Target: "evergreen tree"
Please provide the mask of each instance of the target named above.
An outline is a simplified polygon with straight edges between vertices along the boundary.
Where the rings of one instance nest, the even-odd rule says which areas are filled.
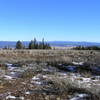
[[[42,49],[43,48],[42,43],[43,42],[39,42],[38,47],[38,49]]]
[[[34,46],[34,49],[38,49],[38,43],[35,37],[33,42]]]
[[[29,44],[28,49],[34,49],[34,42],[31,40]]]
[[[45,43],[44,38],[43,38],[41,42],[37,42],[36,38],[34,38],[33,42],[31,39],[31,42],[29,44],[28,49],[51,49],[51,46],[47,43]]]
[[[16,45],[16,49],[23,49],[23,45],[21,41],[17,41]]]
[[[41,46],[42,48],[40,49],[45,49],[45,45],[44,38],[42,40]]]
[[[45,45],[45,49],[51,49],[51,47],[49,43],[46,43]]]
[[[49,43],[45,43],[44,39],[43,37],[42,42],[39,43],[39,49],[51,49],[51,47]]]

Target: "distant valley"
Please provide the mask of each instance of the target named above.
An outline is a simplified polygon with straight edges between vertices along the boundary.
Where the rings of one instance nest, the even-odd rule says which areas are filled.
[[[100,48],[100,43],[92,42],[80,42],[66,41],[48,41],[47,44],[48,42],[51,46],[56,47],[66,47],[79,46],[99,46]],[[8,46],[12,48],[15,48],[16,42],[17,41],[0,41],[0,48],[5,48],[3,47]],[[29,42],[30,41],[25,41],[22,43],[26,46],[28,46]]]

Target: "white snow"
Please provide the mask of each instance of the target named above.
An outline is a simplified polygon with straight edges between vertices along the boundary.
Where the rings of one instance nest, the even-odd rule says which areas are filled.
[[[6,63],[7,66],[10,67],[12,66],[12,64]]]
[[[31,93],[28,91],[26,92],[24,93],[28,95]]]
[[[17,98],[21,100],[24,100],[24,97],[17,97],[9,95],[9,96],[6,97],[6,100],[11,99],[17,99]]]
[[[41,79],[35,76],[31,79],[34,80],[38,80]]]
[[[77,65],[83,65],[85,63],[83,62],[74,62],[73,60],[72,64]]]
[[[86,94],[79,94],[74,97],[69,100],[79,100],[83,98],[89,96]]]
[[[39,82],[35,81],[37,82],[32,82],[37,85],[41,85],[43,83]]]
[[[82,78],[83,80],[83,82],[90,82],[91,80],[91,78]]]
[[[17,97],[13,96],[10,95],[5,98],[7,99],[17,99],[15,98]]]
[[[14,72],[10,72],[10,74],[14,75],[16,73]]]
[[[78,96],[81,98],[89,96],[86,94],[79,94]]]
[[[11,80],[13,79],[13,77],[7,75],[3,76],[6,78],[4,79]]]
[[[78,100],[78,97],[74,97],[69,100]]]
[[[46,79],[47,78],[49,78],[45,75],[41,76]]]

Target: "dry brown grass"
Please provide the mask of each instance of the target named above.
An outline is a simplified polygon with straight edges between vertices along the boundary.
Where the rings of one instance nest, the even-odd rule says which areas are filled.
[[[85,49],[84,51],[80,50],[0,50],[0,60],[1,64],[3,62],[27,62],[25,61],[30,62],[35,61],[42,62],[40,61],[45,62],[62,62],[71,63],[73,61],[84,62],[92,64],[96,63],[100,64],[100,52],[96,51],[92,51],[93,52],[91,55],[91,51],[88,50],[86,51]]]
[[[59,95],[64,95],[64,93],[67,97],[69,94],[72,94],[76,92],[77,93],[85,93],[89,95],[89,97],[90,95],[89,100],[100,100],[100,87],[91,86],[91,88],[88,88],[84,87],[84,84],[80,84],[76,81],[73,82],[69,79],[61,79],[57,76],[54,76],[52,79],[53,84],[54,82],[55,88],[58,88],[59,90]]]

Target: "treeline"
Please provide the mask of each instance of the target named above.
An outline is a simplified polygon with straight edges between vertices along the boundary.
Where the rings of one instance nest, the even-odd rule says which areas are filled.
[[[35,37],[34,40],[31,40],[26,48],[25,44],[24,46],[23,43],[21,41],[17,41],[16,45],[16,49],[51,49],[51,48],[50,44],[45,42],[43,38],[41,42],[38,42]]]
[[[72,48],[75,50],[100,50],[100,47],[96,46],[85,46],[87,47],[83,46],[79,46]]]

